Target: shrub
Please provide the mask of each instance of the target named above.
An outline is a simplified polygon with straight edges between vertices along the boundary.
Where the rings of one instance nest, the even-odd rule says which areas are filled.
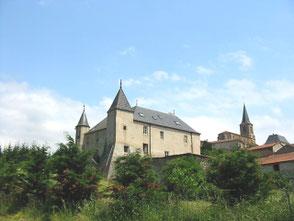
[[[91,157],[91,153],[83,151],[75,144],[72,138],[69,136],[67,137],[68,141],[67,144],[59,144],[59,148],[52,156],[49,162],[49,168],[51,173],[51,177],[49,185],[48,197],[53,205],[61,206],[63,202],[68,204],[73,203],[80,202],[85,199],[89,199],[92,193],[96,191],[98,180],[99,182],[100,177],[97,172],[96,168],[90,165]]]
[[[157,177],[151,166],[151,158],[148,156],[142,156],[137,152],[123,156],[119,157],[115,162],[115,184],[109,188],[112,192],[112,197],[116,200],[112,207],[114,213],[115,219],[123,219],[129,216],[140,216],[141,212],[142,212],[144,207],[155,206],[163,202],[163,195],[160,189],[161,186],[156,183]]]
[[[207,175],[208,181],[223,189],[225,198],[231,201],[240,200],[243,198],[248,199],[255,195],[259,191],[262,181],[260,168],[257,161],[257,157],[253,154],[249,153],[245,150],[234,150],[233,152],[219,155],[220,156],[210,158],[208,162],[209,162],[209,166],[207,169]]]
[[[200,194],[201,186],[205,184],[205,175],[202,167],[199,163],[194,157],[190,156],[186,156],[169,161],[168,163],[162,170],[164,177],[164,182],[167,187],[168,191],[175,193],[179,197],[186,199],[196,199]]]

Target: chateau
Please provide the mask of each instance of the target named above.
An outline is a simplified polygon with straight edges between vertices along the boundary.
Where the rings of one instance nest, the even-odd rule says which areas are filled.
[[[109,179],[113,174],[113,163],[117,157],[139,150],[142,154],[149,155],[153,158],[190,153],[191,154],[200,154],[200,133],[197,132],[174,114],[165,113],[137,106],[131,107],[123,91],[121,82],[119,90],[111,106],[107,112],[107,117],[90,129],[85,112],[85,107],[76,128],[76,144],[85,150],[96,149],[100,159],[100,164]]]
[[[221,132],[223,133],[218,134],[218,140],[213,142],[209,142],[213,145],[211,146],[216,149],[221,148],[228,149],[232,149],[232,147],[237,146],[241,148],[247,148],[251,146],[256,146],[256,144],[255,137],[253,129],[253,124],[250,122],[246,107],[244,103],[243,110],[243,114],[242,121],[240,125],[240,135],[238,134],[227,131]]]

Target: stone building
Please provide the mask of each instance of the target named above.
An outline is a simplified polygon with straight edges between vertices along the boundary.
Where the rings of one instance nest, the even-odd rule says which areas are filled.
[[[153,157],[161,157],[189,153],[196,154],[200,154],[200,134],[175,115],[161,112],[137,106],[131,107],[127,99],[121,86],[112,104],[107,113],[107,117],[90,129],[84,110],[76,129],[76,144],[86,150],[95,149],[100,157],[100,163],[109,179],[113,174],[113,163],[117,157],[139,150],[143,154],[147,154]]]
[[[219,134],[218,135],[217,141],[211,142],[210,143],[212,144],[212,148],[219,149],[219,148],[226,149],[232,149],[232,147],[248,148],[248,147],[252,146],[256,146],[255,137],[253,129],[253,124],[250,122],[248,114],[246,108],[245,103],[243,107],[243,112],[242,121],[240,125],[240,134],[235,133],[227,131],[225,131]]]

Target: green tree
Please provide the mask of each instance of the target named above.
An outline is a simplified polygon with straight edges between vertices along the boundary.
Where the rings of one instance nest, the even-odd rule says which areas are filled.
[[[163,202],[161,193],[160,188],[161,186],[156,183],[157,179],[156,174],[152,168],[151,162],[152,160],[150,156],[141,156],[138,151],[124,156],[119,157],[115,162],[115,184],[109,188],[112,190],[112,196],[115,200],[115,203],[112,208],[116,219],[125,219],[126,217],[140,214],[145,206],[154,206],[159,204]]]
[[[209,182],[211,182],[224,191],[224,197],[230,201],[252,198],[259,190],[261,186],[262,179],[261,174],[260,167],[257,161],[257,157],[245,150],[241,149],[242,150],[235,150],[229,153],[222,154],[215,157],[211,157],[208,162],[209,162],[209,166],[207,169],[207,177]]]
[[[80,150],[80,148],[75,144],[73,139],[68,135],[67,138],[68,142],[64,145],[63,143],[59,144],[59,148],[52,156],[49,162],[49,168],[51,173],[51,177],[49,185],[49,195],[50,199],[54,205],[61,205],[62,201],[69,203],[74,203],[79,202],[85,199],[89,199],[91,194],[95,192],[100,177],[95,167],[91,166],[92,153]]]
[[[199,163],[193,156],[187,156],[179,158],[169,161],[168,163],[162,170],[164,177],[164,182],[168,189],[168,191],[174,192],[177,195],[182,198],[189,199],[196,199],[199,195],[201,190],[201,186],[205,183],[205,177],[202,166]]]
[[[210,143],[207,141],[203,141],[201,148],[201,154],[204,155],[209,155],[210,151],[212,151],[212,147],[211,143]]]

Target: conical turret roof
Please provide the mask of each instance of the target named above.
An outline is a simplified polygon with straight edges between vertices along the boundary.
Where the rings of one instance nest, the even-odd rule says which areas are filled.
[[[251,124],[251,123],[248,116],[245,104],[244,103],[243,110],[243,115],[241,124]]]
[[[86,115],[85,110],[85,106],[84,104],[83,111],[83,112],[81,116],[77,126],[85,126],[89,127],[89,126]]]
[[[109,112],[115,109],[117,109],[127,111],[133,112],[133,111],[124,93],[122,89],[122,87],[120,84],[120,88],[110,108],[108,111]]]

